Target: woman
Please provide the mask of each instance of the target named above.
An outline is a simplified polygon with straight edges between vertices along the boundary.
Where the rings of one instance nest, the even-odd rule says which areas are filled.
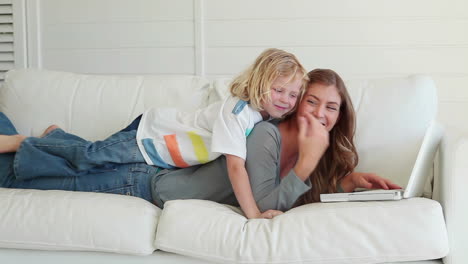
[[[373,174],[352,173],[359,159],[353,142],[355,126],[355,116],[351,101],[341,78],[334,71],[317,69],[309,73],[310,83],[296,113],[283,121],[264,122],[257,125],[247,140],[247,156],[246,165],[255,199],[264,217],[270,218],[281,212],[273,210],[287,210],[293,206],[319,201],[319,193],[337,192],[340,188],[347,192],[359,187],[388,189],[400,187]],[[18,170],[13,162],[15,153],[0,154],[0,183],[2,187],[17,188],[50,189],[103,192],[132,195],[151,201],[162,208],[165,201],[176,199],[206,199],[227,204],[238,205],[227,174],[225,158],[221,157],[214,161],[206,164],[177,170],[161,170],[143,163],[127,164],[117,164],[88,171],[79,177],[41,177],[23,181],[15,179],[14,170]],[[3,114],[0,118],[0,134],[7,135],[17,134],[14,128]],[[31,165],[49,167],[64,161],[51,156]],[[72,136],[59,129],[54,129],[44,136],[62,139]],[[23,155],[20,147],[16,147],[17,155]]]

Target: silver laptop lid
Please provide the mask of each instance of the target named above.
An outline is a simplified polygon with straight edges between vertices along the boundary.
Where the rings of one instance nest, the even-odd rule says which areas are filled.
[[[431,168],[440,142],[443,134],[443,127],[437,122],[433,121],[427,130],[425,134],[419,151],[407,185],[404,192],[403,196],[404,198],[417,197],[422,196],[424,187],[430,173]]]

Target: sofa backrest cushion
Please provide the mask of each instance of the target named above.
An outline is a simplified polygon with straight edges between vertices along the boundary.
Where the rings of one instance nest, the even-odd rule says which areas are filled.
[[[401,186],[406,187],[422,143],[423,138],[430,125],[436,118],[438,101],[436,87],[432,79],[426,76],[411,76],[407,78],[395,79],[381,79],[369,81],[351,81],[347,82],[355,108],[357,116],[357,125],[355,141],[359,156],[357,171],[374,172],[384,177],[391,179]],[[424,196],[431,196],[431,186],[426,185]],[[432,167],[425,170],[432,174]],[[433,178],[431,174],[428,178]]]
[[[153,106],[160,107],[177,107],[187,111],[191,111],[207,104],[208,93],[210,88],[210,84],[207,79],[195,76],[153,75],[88,75],[44,70],[27,69],[9,71],[5,77],[5,82],[0,92],[0,108],[12,121],[20,133],[29,136],[39,136],[45,128],[52,124],[57,124],[69,132],[90,140],[102,139],[123,128],[146,109]]]

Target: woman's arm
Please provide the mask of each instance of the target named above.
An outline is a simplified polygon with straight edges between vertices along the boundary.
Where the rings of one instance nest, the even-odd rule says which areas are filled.
[[[300,120],[298,137],[299,151],[299,158],[294,168],[281,181],[279,176],[280,172],[280,164],[281,136],[277,127],[270,123],[261,123],[257,125],[252,133],[248,138],[246,167],[249,175],[252,189],[256,201],[261,211],[269,209],[284,210],[290,209],[294,203],[300,196],[311,188],[308,178],[317,165],[319,160],[328,146],[328,133],[324,127],[311,115],[307,115],[304,119]]]

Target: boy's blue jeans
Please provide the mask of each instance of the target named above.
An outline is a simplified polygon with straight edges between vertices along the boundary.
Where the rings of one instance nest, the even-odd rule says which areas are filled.
[[[92,173],[99,173],[111,170],[118,164],[141,163],[145,163],[136,141],[137,122],[134,122],[127,127],[104,140],[95,142],[87,141],[75,135],[67,133],[60,129],[55,129],[43,138],[29,137],[25,139],[16,153],[14,163],[14,170],[16,178],[24,180],[45,176],[56,176],[61,177],[66,176],[75,177],[85,175]]]
[[[50,176],[45,174],[38,178],[31,178],[30,175],[24,175],[27,180],[22,180],[15,177],[14,169],[17,153],[0,154],[0,187],[11,188],[36,189],[50,190],[48,189],[77,191],[100,192],[129,195],[142,198],[151,202],[152,201],[150,184],[152,176],[156,174],[159,168],[143,163],[110,164],[93,169],[81,171],[80,177],[70,177],[72,174]],[[33,171],[38,168],[44,171],[68,171],[66,161],[55,156],[57,158],[51,158],[43,160],[28,160],[29,164],[25,164],[28,168],[23,171]],[[18,133],[10,121],[4,114],[0,112],[0,134],[5,135],[13,135]],[[49,134],[47,138],[59,140],[64,140],[68,139],[80,141],[78,137],[66,133],[60,130],[56,130]],[[58,165],[60,167],[51,168]]]

